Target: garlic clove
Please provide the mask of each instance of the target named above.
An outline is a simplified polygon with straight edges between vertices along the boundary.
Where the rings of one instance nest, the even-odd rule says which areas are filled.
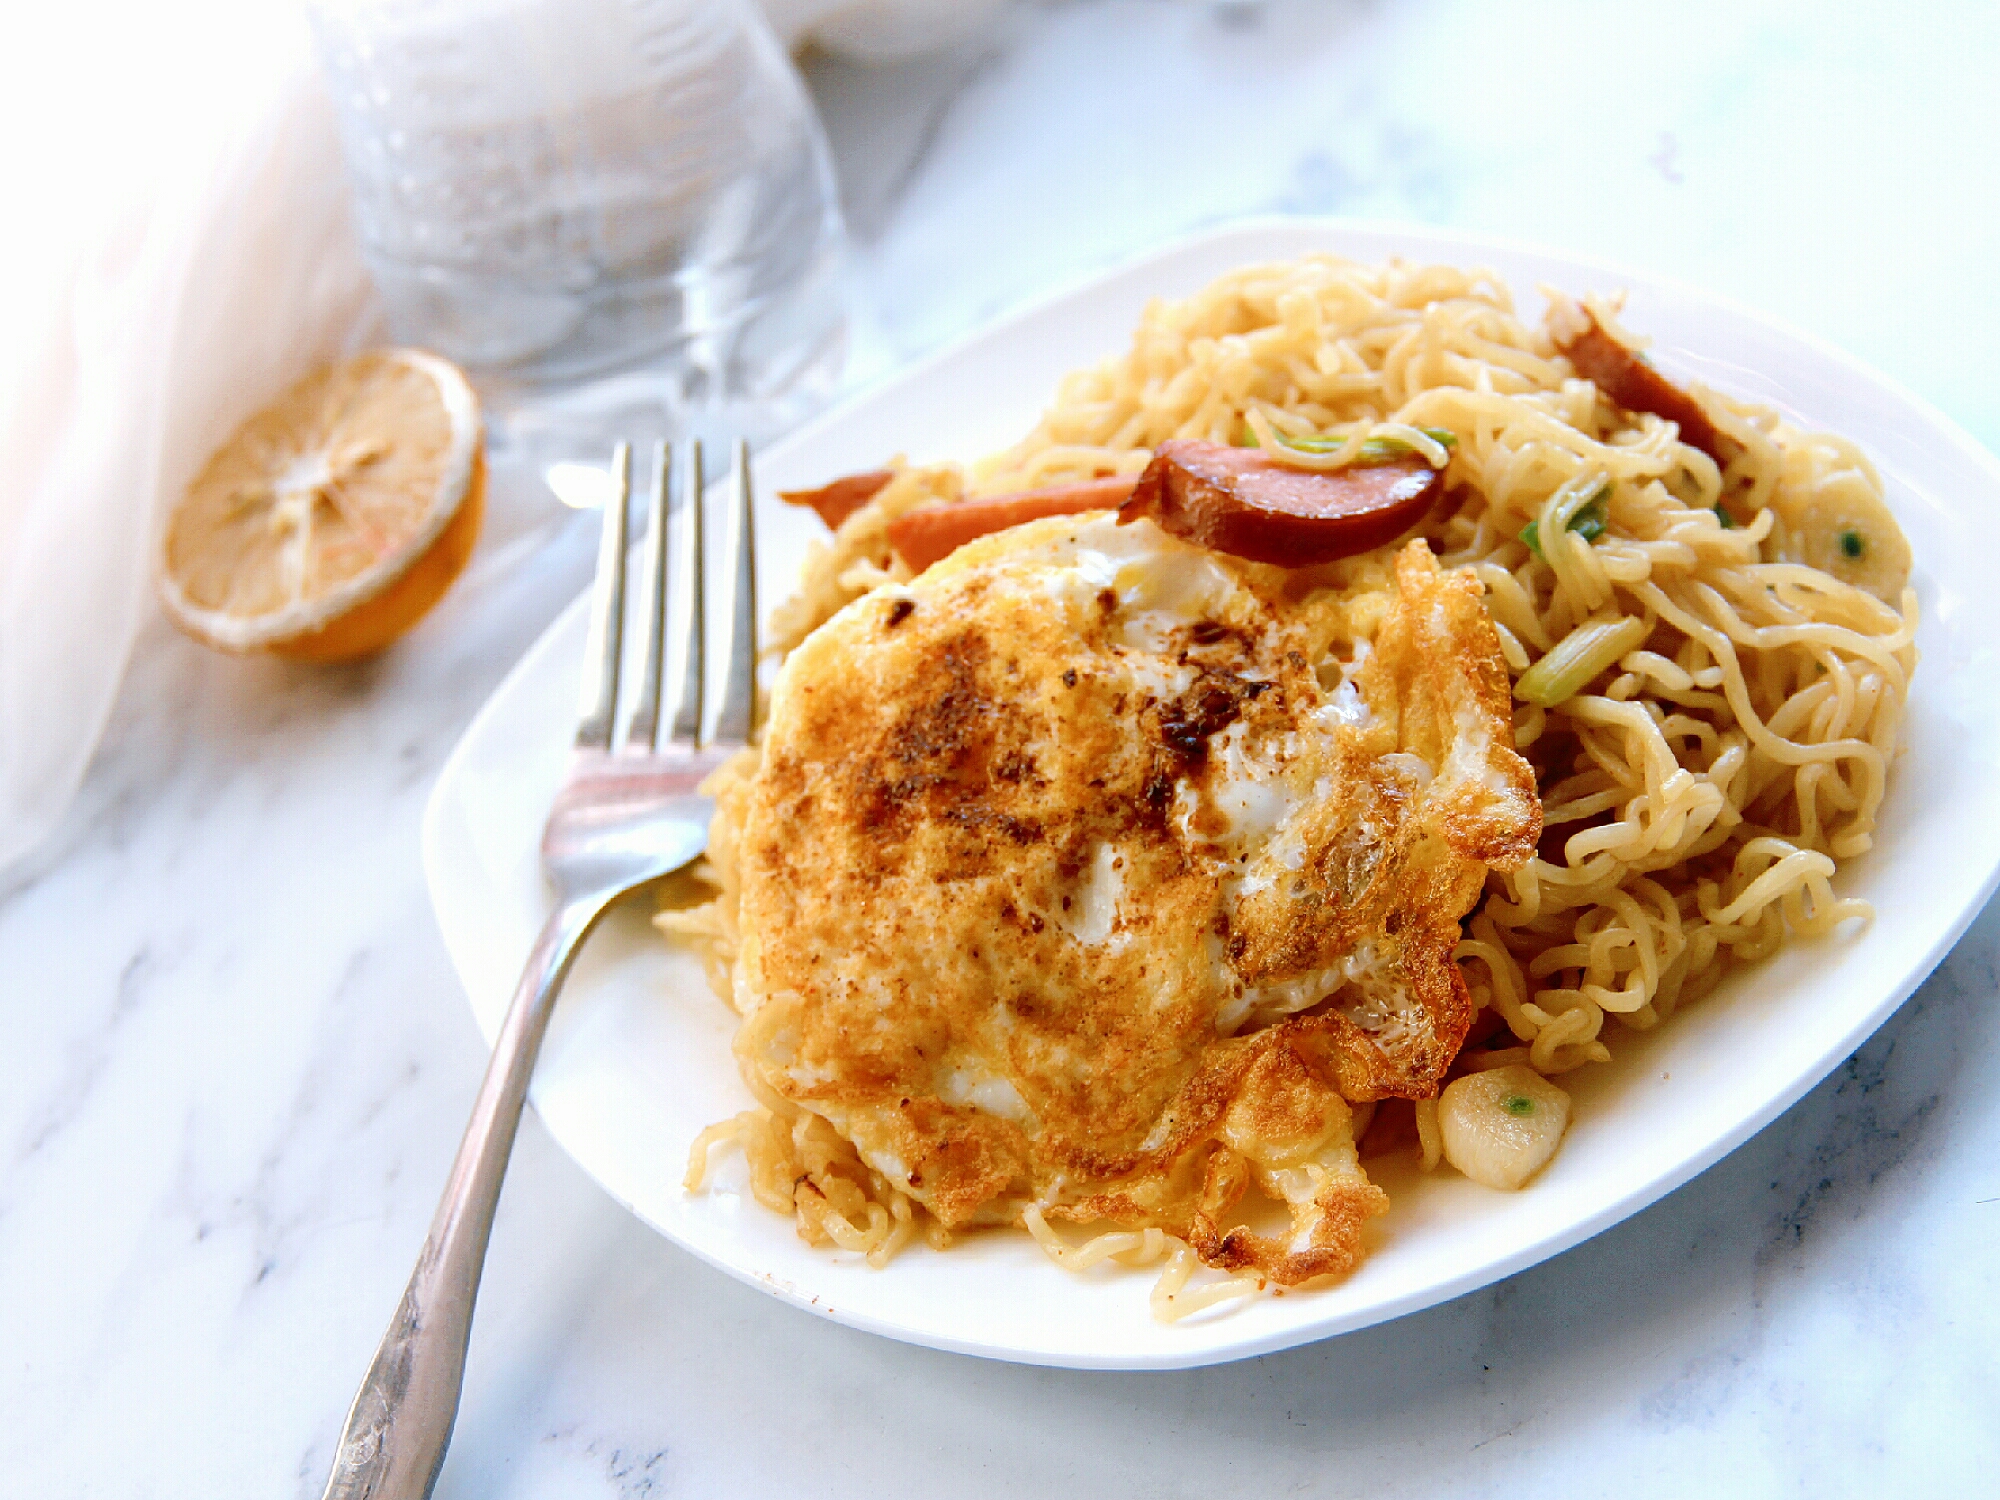
[[[1779,556],[1817,568],[1898,607],[1912,566],[1911,548],[1876,486],[1859,469],[1841,469],[1821,479],[1810,493],[1779,507],[1782,526],[1776,538]]]
[[[1569,1121],[1571,1104],[1565,1092],[1525,1066],[1515,1065],[1462,1076],[1446,1087],[1439,1100],[1438,1114],[1444,1158],[1462,1173],[1485,1186],[1508,1190],[1519,1189],[1553,1157]]]

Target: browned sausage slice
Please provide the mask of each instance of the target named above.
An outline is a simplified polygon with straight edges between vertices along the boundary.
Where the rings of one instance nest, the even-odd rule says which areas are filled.
[[[869,501],[895,477],[894,470],[879,470],[842,477],[814,490],[780,492],[780,498],[788,503],[814,509],[829,529],[837,529],[840,524]]]
[[[1103,477],[1060,486],[954,502],[938,502],[918,507],[892,520],[887,529],[893,548],[913,570],[919,573],[973,539],[1046,517],[1118,508],[1131,492],[1136,478],[1129,474]]]
[[[1120,514],[1121,524],[1146,516],[1184,539],[1254,561],[1301,567],[1353,555],[1387,543],[1421,520],[1442,488],[1443,476],[1418,454],[1370,465],[1321,472],[1285,466],[1260,450],[1189,439],[1162,442]]]
[[[1734,451],[1736,445],[1719,431],[1697,401],[1604,328],[1592,312],[1578,305],[1586,323],[1566,341],[1558,334],[1557,349],[1568,357],[1579,374],[1592,381],[1607,398],[1626,410],[1648,412],[1677,424],[1681,440],[1698,449],[1722,465]]]

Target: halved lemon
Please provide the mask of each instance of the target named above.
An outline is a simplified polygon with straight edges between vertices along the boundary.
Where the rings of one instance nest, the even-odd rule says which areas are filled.
[[[404,633],[436,603],[466,564],[483,515],[485,476],[479,402],[461,370],[421,350],[394,349],[371,352],[322,368],[244,423],[210,458],[166,523],[160,592],[170,617],[196,639],[230,652],[266,651],[309,660],[343,660],[376,652]]]

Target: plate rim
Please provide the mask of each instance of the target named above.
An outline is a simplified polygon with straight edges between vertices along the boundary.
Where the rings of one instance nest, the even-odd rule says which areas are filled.
[[[594,1183],[664,1238],[734,1278],[815,1315],[896,1341],[1005,1362],[1084,1369],[1133,1370],[1192,1368],[1249,1358],[1371,1327],[1456,1299],[1563,1253],[1647,1208],[1731,1154],[1814,1089],[1916,991],[2000,889],[2000,847],[1995,847],[1967,897],[1922,950],[1901,964],[1897,978],[1802,1069],[1712,1139],[1551,1233],[1462,1270],[1318,1323],[1289,1324],[1231,1342],[1155,1354],[1090,1357],[1006,1347],[903,1325],[822,1302],[779,1276],[742,1265],[674,1232],[610,1186],[553,1127],[549,1133]],[[1957,451],[2000,496],[2000,460],[1932,402],[1827,340],[1729,299],[1677,279],[1506,237],[1388,221],[1260,215],[1226,221],[1104,263],[1000,314],[916,360],[883,374],[756,455],[759,465],[812,445],[888,392],[920,384],[928,374],[1060,306],[1151,268],[1235,243],[1296,238],[1297,249],[1255,249],[1244,262],[1300,254],[1315,237],[1330,253],[1351,254],[1353,241],[1402,242],[1404,259],[1438,255],[1460,262],[1487,254],[1550,262],[1630,288],[1670,294],[1801,348],[1818,364],[1892,397]],[[525,679],[574,632],[590,598],[588,585],[533,641],[482,704],[448,754],[427,798],[420,829],[421,856],[433,913],[469,1003],[473,986],[446,919],[450,878],[445,847],[452,789],[461,786],[476,746]],[[474,1021],[489,1042],[492,1034],[476,1003]],[[1346,238],[1347,249],[1324,243]]]

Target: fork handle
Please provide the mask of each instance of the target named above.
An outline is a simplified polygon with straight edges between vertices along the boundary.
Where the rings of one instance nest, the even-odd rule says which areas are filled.
[[[406,1290],[347,1416],[323,1500],[422,1500],[430,1495],[442,1465],[458,1409],[473,1310],[494,1214],[533,1069],[558,993],[582,941],[610,903],[602,896],[564,903],[545,923],[532,948],[500,1030],[438,1209]]]

